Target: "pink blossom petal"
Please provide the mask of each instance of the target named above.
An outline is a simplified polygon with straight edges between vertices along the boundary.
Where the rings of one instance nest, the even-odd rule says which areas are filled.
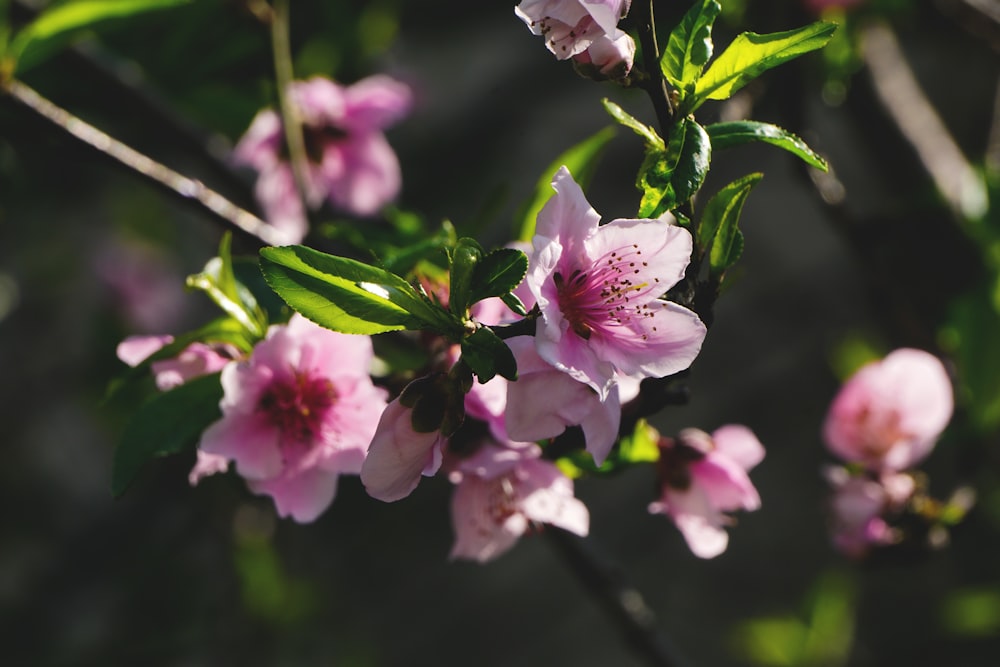
[[[586,241],[586,256],[596,264],[615,264],[627,274],[633,286],[630,290],[630,298],[647,300],[659,297],[676,284],[684,275],[690,259],[693,241],[691,235],[686,229],[662,220],[643,219],[617,219],[599,227]]]
[[[736,424],[729,424],[716,429],[712,434],[712,439],[718,452],[722,455],[738,464],[743,470],[748,471],[760,463],[765,455],[765,450],[753,431],[745,426]]]
[[[422,475],[433,475],[440,466],[443,439],[440,432],[416,433],[411,424],[412,410],[401,405],[396,398],[386,408],[380,420],[361,471],[361,480],[370,496],[386,502],[392,502],[407,496],[415,489]]]
[[[691,465],[690,470],[695,484],[702,489],[705,496],[716,510],[729,511],[741,509],[749,511],[759,509],[761,502],[758,493],[743,468],[735,462],[716,453],[710,453],[706,458]]]
[[[206,453],[225,457],[235,461],[237,472],[244,478],[256,480],[271,478],[280,474],[283,468],[283,461],[279,447],[280,433],[262,416],[240,416],[224,417],[211,425],[203,432],[199,446]]]
[[[316,469],[312,469],[293,476],[286,475],[279,477],[262,480],[251,480],[247,483],[254,493],[269,495],[273,498],[279,516],[292,518],[299,523],[308,523],[313,521],[329,507],[335,497],[338,483],[338,475]]]
[[[338,141],[337,148],[344,161],[344,171],[343,176],[328,183],[330,201],[335,205],[359,216],[373,216],[398,195],[401,185],[401,174],[397,157],[384,136],[378,133],[353,134]]]
[[[485,562],[495,558],[512,548],[528,527],[528,522],[524,515],[517,513],[510,514],[498,522],[493,510],[497,481],[468,476],[456,488],[452,497],[451,510],[456,539],[450,554],[451,559],[462,558]]]
[[[188,481],[191,486],[195,486],[203,477],[226,472],[228,468],[229,461],[226,457],[207,453],[199,449],[196,453],[197,455],[196,463],[189,474]]]
[[[353,132],[377,130],[383,129],[399,121],[410,112],[413,101],[413,94],[408,86],[387,76],[377,75],[365,78],[348,87],[345,92],[347,108],[343,127]]]
[[[583,252],[586,240],[598,227],[600,216],[592,207],[566,167],[562,166],[557,171],[552,180],[552,186],[556,193],[546,203],[538,214],[536,225],[536,235],[545,241],[535,240],[533,244],[536,252],[553,240],[558,240],[565,254],[571,255]]]
[[[116,349],[116,354],[121,361],[132,367],[137,366],[155,352],[173,341],[173,337],[168,335],[153,335],[149,336],[130,336],[119,343]]]

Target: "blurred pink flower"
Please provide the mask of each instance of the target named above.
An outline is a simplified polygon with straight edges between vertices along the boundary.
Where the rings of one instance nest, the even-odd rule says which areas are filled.
[[[618,21],[628,13],[630,0],[523,0],[515,9],[515,13],[529,28],[533,34],[542,36],[548,49],[560,60],[585,55],[586,62],[592,62],[603,69],[623,65],[625,74],[631,69],[635,48],[632,38],[617,28]]]
[[[193,378],[219,371],[236,356],[235,351],[224,347],[215,347],[197,342],[191,344],[175,357],[152,362],[150,366],[158,389],[164,391],[174,388]],[[125,363],[134,368],[154,353],[173,341],[173,337],[168,335],[159,336],[131,336],[123,340],[117,347],[117,356]]]
[[[445,439],[439,430],[428,432],[415,432],[412,421],[414,411],[400,402],[399,397],[388,404],[379,421],[360,472],[361,480],[370,496],[386,502],[396,501],[409,495],[417,486],[421,477],[434,475],[440,467]]]
[[[582,536],[589,531],[589,513],[585,505],[573,496],[573,484],[553,463],[537,459],[541,451],[535,446],[511,448],[488,444],[480,448],[472,459],[464,461],[449,477],[457,486],[452,497],[451,510],[456,539],[449,557],[470,559],[482,562],[492,560],[510,549],[534,522],[550,524]]]
[[[145,332],[169,330],[176,327],[184,314],[186,302],[183,274],[172,257],[160,247],[132,239],[116,237],[102,243],[92,259],[95,273],[112,295],[114,303],[128,323],[132,330]]]
[[[364,79],[350,86],[343,86],[321,77],[291,83],[289,94],[302,120],[308,160],[305,197],[310,208],[319,207],[325,199],[337,208],[359,216],[374,216],[398,194],[401,185],[400,166],[382,131],[403,117],[410,110],[412,95],[408,86],[382,75]],[[260,111],[234,150],[236,161],[259,171],[255,192],[269,222],[287,235],[289,242],[300,242],[307,232],[307,220],[297,193],[292,170],[288,160],[281,120],[275,110]]]
[[[890,527],[884,519],[886,514],[901,511],[914,493],[916,487],[913,477],[904,473],[886,472],[875,478],[864,475],[851,475],[845,467],[827,467],[825,474],[833,489],[833,495],[830,503],[832,539],[835,547],[847,556],[859,558],[867,554],[871,547],[890,544],[899,540],[898,532]]]
[[[555,192],[538,215],[526,283],[541,312],[535,337],[538,354],[547,362],[597,391],[602,401],[607,399],[617,375],[641,378],[666,376],[688,368],[699,352],[707,329],[693,311],[659,298],[683,276],[691,255],[692,241],[689,231],[658,219],[617,219],[599,227],[599,214],[592,208],[565,166],[560,168],[552,182]]]
[[[941,362],[930,353],[904,347],[893,352],[880,361],[869,363],[856,372],[843,386],[831,405],[824,426],[824,437],[830,450],[845,461],[861,463],[873,470],[902,470],[913,466],[928,455],[951,418],[953,410],[953,390],[947,373]]]
[[[266,339],[258,344],[247,361],[229,363],[222,371],[223,398],[220,404],[223,416],[203,433],[200,444],[201,452],[234,460],[237,472],[244,477],[253,492],[272,496],[280,516],[290,516],[298,522],[313,522],[329,505],[335,496],[339,474],[358,474],[386,401],[385,392],[373,385],[368,374],[373,355],[370,337],[340,334],[322,328],[295,314],[287,325],[271,326]],[[201,460],[192,475],[194,482],[213,467]]]
[[[649,505],[649,512],[666,514],[674,521],[694,554],[702,558],[712,558],[724,552],[728,544],[728,534],[724,528],[733,522],[724,512],[739,510],[753,511],[760,507],[760,498],[747,473],[764,458],[764,449],[751,430],[742,425],[729,425],[718,428],[711,436],[697,429],[684,429],[676,441],[668,438],[661,439],[659,469],[662,497]]]

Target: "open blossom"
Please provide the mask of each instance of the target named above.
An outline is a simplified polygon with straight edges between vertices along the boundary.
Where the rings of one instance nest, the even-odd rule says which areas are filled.
[[[718,428],[712,435],[696,429],[684,429],[677,440],[661,439],[659,470],[662,494],[660,500],[649,505],[649,512],[666,514],[674,521],[693,553],[702,558],[712,558],[722,553],[728,545],[728,535],[725,529],[733,520],[724,513],[740,509],[750,511],[760,508],[760,498],[747,473],[763,459],[764,449],[751,430],[741,425],[729,425]]]
[[[847,556],[858,558],[864,556],[872,547],[896,543],[900,537],[898,531],[890,527],[885,519],[886,515],[901,511],[914,493],[916,486],[913,477],[904,473],[886,472],[875,478],[868,475],[851,475],[847,469],[838,466],[829,468],[824,472],[833,489],[833,495],[830,502],[832,539],[836,548]]]
[[[585,505],[574,497],[572,480],[561,473],[555,464],[539,459],[540,450],[535,446],[503,447],[496,444],[485,444],[472,459],[461,462],[449,476],[457,486],[452,497],[451,512],[456,538],[450,557],[486,562],[509,550],[534,522],[554,525],[584,537],[589,531],[589,513]]]
[[[400,168],[395,154],[385,138],[383,130],[409,112],[412,96],[408,86],[380,74],[364,79],[350,86],[342,86],[321,76],[290,84],[289,96],[301,119],[308,160],[305,186],[307,203],[313,209],[327,199],[334,207],[361,216],[372,216],[398,195],[401,184]],[[259,171],[255,192],[269,222],[287,235],[289,242],[300,242],[307,232],[307,221],[297,192],[292,169],[288,159],[281,119],[275,110],[260,111],[235,148],[234,156],[237,161]]]
[[[873,470],[903,470],[916,464],[928,455],[951,418],[953,410],[952,386],[944,366],[935,356],[920,350],[904,348],[893,352],[880,361],[872,362],[862,367],[845,383],[831,405],[824,426],[824,437],[830,450],[845,461],[861,463]]]
[[[199,445],[201,452],[231,460],[252,491],[272,496],[279,514],[305,523],[316,519],[329,505],[335,496],[339,474],[357,474],[387,399],[383,390],[374,386],[368,374],[373,355],[370,338],[331,332],[295,314],[287,325],[271,326],[266,339],[258,344],[248,360],[227,365],[221,374],[224,396],[220,404],[222,418],[204,431]]]
[[[164,391],[174,388],[193,378],[219,371],[234,357],[233,351],[200,343],[192,343],[175,357],[152,362],[150,366],[158,389]],[[161,336],[131,336],[122,341],[117,348],[117,356],[128,365],[135,367],[174,339],[171,335]]]
[[[630,0],[523,0],[515,9],[516,15],[525,22],[533,34],[542,36],[548,49],[560,60],[576,57],[586,62],[592,62],[604,71],[621,66],[624,74],[630,70],[634,60],[635,46],[631,37],[617,28],[618,21],[629,11]]]
[[[538,215],[526,283],[541,312],[535,337],[538,354],[547,362],[597,391],[602,401],[607,399],[617,376],[663,377],[688,368],[699,352],[707,329],[694,312],[659,297],[683,277],[693,246],[689,231],[657,219],[617,219],[599,226],[599,218],[566,168],[561,167],[552,181],[556,194],[548,201]]]

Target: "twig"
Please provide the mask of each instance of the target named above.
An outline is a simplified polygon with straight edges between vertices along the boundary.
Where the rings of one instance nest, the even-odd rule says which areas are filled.
[[[619,569],[597,554],[592,546],[586,541],[558,528],[547,526],[544,533],[551,545],[571,568],[578,579],[618,626],[630,647],[652,667],[682,667],[688,664],[677,653],[672,643],[658,626],[656,617],[639,592],[627,583]]]
[[[237,206],[217,192],[197,180],[185,176],[135,150],[51,102],[26,85],[17,80],[10,80],[1,89],[12,99],[41,116],[68,134],[174,194],[186,201],[195,203],[218,219],[229,224],[269,245],[279,245],[288,241],[282,233],[248,211]]]
[[[975,220],[986,212],[988,204],[984,185],[965,157],[918,83],[890,27],[880,22],[873,22],[862,30],[862,48],[864,60],[870,71],[875,92],[883,106],[893,119],[906,139],[915,149],[921,162],[951,210],[961,220]]]
[[[668,88],[659,63],[660,53],[657,41],[654,13],[654,0],[650,0],[646,3],[640,2],[631,17],[635,23],[642,49],[643,67],[648,78],[642,79],[642,86],[650,97],[658,122],[662,136],[666,139],[673,125],[674,113]]]
[[[291,84],[294,79],[290,42],[289,0],[275,0],[271,23],[271,37],[280,114],[295,185],[302,207],[303,213],[308,217],[309,206],[308,163],[301,116],[291,96]]]

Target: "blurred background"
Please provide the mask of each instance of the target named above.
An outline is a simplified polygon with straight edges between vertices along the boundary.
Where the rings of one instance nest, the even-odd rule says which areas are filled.
[[[716,308],[715,322],[691,374],[689,405],[664,410],[654,421],[666,433],[738,422],[752,427],[768,451],[753,475],[764,507],[739,516],[726,553],[710,561],[696,559],[669,520],[645,511],[656,490],[649,467],[576,484],[593,517],[588,547],[642,593],[662,629],[689,665],[995,665],[1000,654],[1000,341],[996,272],[1000,214],[986,199],[1000,164],[998,103],[1000,4],[988,1],[870,1],[824,10],[844,26],[827,49],[771,71],[733,100],[699,110],[701,122],[744,116],[788,127],[829,159],[833,173],[821,177],[775,147],[755,146],[715,154],[705,194],[753,170],[766,174],[744,210],[745,253]],[[71,140],[11,100],[0,97],[0,399],[3,418],[0,519],[0,639],[9,665],[308,665],[367,666],[646,665],[544,535],[526,536],[514,550],[486,566],[446,560],[452,541],[446,479],[427,480],[406,500],[387,505],[368,498],[356,478],[345,478],[333,507],[311,526],[275,519],[270,499],[251,496],[235,475],[217,476],[192,489],[186,480],[194,452],[152,462],[121,499],[110,492],[111,459],[128,412],[102,402],[108,383],[124,370],[114,348],[129,333],[181,333],[207,321],[212,310],[202,294],[184,292],[183,279],[215,255],[224,227]],[[510,238],[515,211],[557,154],[611,123],[599,101],[607,96],[647,123],[654,119],[643,93],[587,81],[553,57],[513,14],[513,3],[422,2],[329,0],[292,6],[292,42],[297,76],[323,74],[346,83],[382,71],[408,82],[418,95],[414,114],[387,133],[403,164],[401,207],[495,245]],[[274,94],[268,33],[240,1],[203,1],[104,25],[22,75],[28,86],[120,139],[250,207],[252,175],[226,167],[225,153]],[[977,505],[938,549],[920,541],[856,563],[836,553],[829,542],[820,425],[853,354],[917,346],[944,356],[955,374],[961,409],[924,469],[937,498],[965,485],[976,489]],[[639,138],[620,128],[597,169],[587,196],[606,219],[632,216],[640,199],[633,180],[643,152]],[[716,53],[738,33],[784,31],[818,18],[817,2],[757,3],[725,0],[715,35]],[[922,149],[891,103],[907,70],[939,117],[953,149]],[[664,36],[689,3],[654,2]],[[10,2],[9,19],[16,29],[45,3]],[[237,236],[233,251],[253,255],[255,244]],[[937,136],[924,124],[916,137]]]

